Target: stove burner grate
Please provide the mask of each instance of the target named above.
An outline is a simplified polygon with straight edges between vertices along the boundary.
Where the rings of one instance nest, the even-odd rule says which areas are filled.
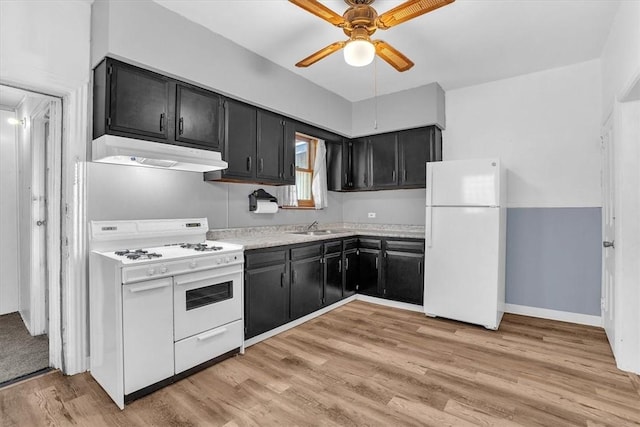
[[[219,246],[209,246],[206,244],[200,243],[192,244],[186,243],[188,244],[181,244],[180,246],[181,248],[192,249],[196,251],[206,252],[211,251],[218,251],[223,249],[223,247]]]
[[[157,253],[150,253],[147,251],[142,249],[130,250],[124,250],[116,251],[115,254],[119,256],[123,256],[128,259],[135,260],[144,260],[163,257],[162,255]]]

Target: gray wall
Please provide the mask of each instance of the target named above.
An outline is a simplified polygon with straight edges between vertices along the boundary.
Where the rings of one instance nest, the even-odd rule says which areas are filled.
[[[601,208],[508,208],[506,269],[506,303],[592,315],[600,316],[601,269]]]
[[[424,189],[412,189],[410,190],[391,190],[343,193],[343,211],[342,215],[344,222],[352,222],[381,224],[425,225],[425,206],[426,194]],[[376,212],[376,218],[370,219],[367,215],[371,212]]]
[[[293,224],[306,224],[316,220],[322,223],[342,222],[342,194],[329,191],[328,208],[321,210],[281,210],[274,214],[254,214],[249,212],[248,196],[254,189],[263,188],[268,192],[275,195],[275,187],[253,184],[204,182],[201,173],[186,172],[96,163],[87,163],[87,188],[88,220],[154,219],[196,217],[207,217],[210,229],[250,226]]]

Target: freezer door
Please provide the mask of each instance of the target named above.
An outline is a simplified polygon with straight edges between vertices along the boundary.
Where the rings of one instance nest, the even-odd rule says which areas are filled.
[[[427,193],[426,204],[434,206],[500,206],[500,159],[481,159],[479,160],[462,160],[435,162],[427,163]]]
[[[471,207],[465,208],[435,207],[430,209],[432,218],[430,243],[425,247],[425,278],[424,307],[426,315],[437,316],[481,325],[491,329],[497,329],[499,288],[500,248],[499,228],[500,212],[498,208]]]

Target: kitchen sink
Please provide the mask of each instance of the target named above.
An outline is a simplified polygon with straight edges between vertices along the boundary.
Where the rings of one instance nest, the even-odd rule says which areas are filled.
[[[318,236],[332,234],[338,233],[341,231],[327,230],[311,230],[307,231],[291,232],[290,234],[306,235],[313,236]]]

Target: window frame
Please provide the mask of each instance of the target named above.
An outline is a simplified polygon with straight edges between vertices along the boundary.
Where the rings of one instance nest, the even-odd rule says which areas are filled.
[[[308,143],[308,168],[299,168],[296,162],[295,166],[296,176],[298,171],[302,172],[311,173],[312,178],[310,182],[312,183],[314,170],[315,160],[317,148],[317,139],[308,135],[296,132],[295,137],[295,142],[303,141]],[[309,190],[309,194],[311,194],[311,199],[298,199],[298,207],[305,208],[315,208],[315,203],[313,199],[313,192],[311,187]],[[296,186],[299,185],[296,178]]]

